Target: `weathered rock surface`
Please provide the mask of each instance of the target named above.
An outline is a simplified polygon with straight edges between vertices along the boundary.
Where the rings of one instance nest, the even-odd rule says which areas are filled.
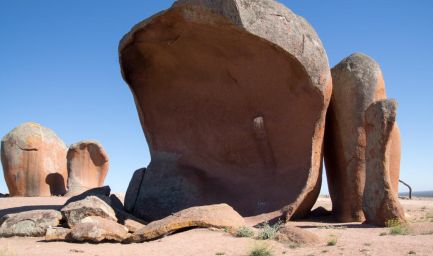
[[[397,103],[393,100],[383,100],[372,104],[367,110],[365,114],[366,132],[367,136],[366,155],[366,178],[363,199],[363,210],[366,218],[366,222],[372,224],[380,226],[384,226],[388,220],[397,220],[401,222],[405,222],[405,218],[404,211],[398,200],[397,194],[392,185],[390,169],[392,159],[390,157],[391,152],[392,134],[395,124],[396,119]]]
[[[65,206],[73,202],[79,201],[84,199],[89,196],[94,196],[98,197],[102,200],[104,200],[107,204],[111,204],[111,202],[109,199],[110,194],[111,192],[111,188],[108,186],[103,186],[105,187],[101,187],[90,189],[78,195],[71,197],[65,202],[64,206]]]
[[[45,241],[68,241],[72,239],[70,237],[71,229],[60,227],[51,227],[53,228],[48,228],[45,235]]]
[[[108,219],[113,221],[117,221],[116,215],[114,211],[109,204],[108,204],[103,200],[99,197],[95,196],[89,196],[82,200],[73,202],[68,204],[61,209],[62,214],[67,223],[69,227],[73,228],[77,224],[83,219],[89,216],[97,216]]]
[[[220,204],[218,205],[213,205],[194,207],[183,210],[165,218],[164,219],[152,222],[143,228],[135,232],[130,238],[130,242],[141,242],[154,239],[186,228],[200,227],[207,228],[213,227],[214,228],[227,228],[225,227],[236,228],[246,225],[244,219],[231,207],[225,204]]]
[[[66,166],[66,156],[67,148],[64,142],[50,129],[44,127],[36,123],[24,123],[14,129],[4,137],[1,142],[1,158],[5,179],[11,196],[24,196],[35,197],[40,196],[63,195],[66,191],[65,183],[68,176]]]
[[[193,206],[226,202],[243,215],[269,214],[268,220],[286,214],[290,218],[297,209],[299,214],[307,213],[315,202],[320,189],[321,156],[325,114],[331,91],[331,80],[326,54],[318,37],[306,21],[273,1],[258,1],[251,5],[239,0],[243,10],[240,24],[230,13],[211,9],[224,8],[222,1],[181,1],[172,8],[138,24],[120,43],[119,50],[122,73],[133,93],[143,129],[149,145],[152,159],[143,176],[136,203],[126,200],[127,210],[133,209],[134,215],[149,220],[159,219],[179,210]],[[242,18],[259,21],[255,24],[243,22]]]
[[[91,242],[111,241],[114,242],[121,242],[129,237],[128,229],[112,220],[111,220],[97,216],[90,216],[81,220],[81,222],[75,225],[71,231],[70,236],[73,241],[84,242],[84,241]]]
[[[364,54],[356,53],[345,59],[332,69],[333,87],[333,92],[328,112],[325,145],[325,160],[329,189],[333,205],[333,214],[340,221],[347,222],[364,220],[362,209],[362,200],[364,191],[366,162],[365,154],[366,146],[366,132],[364,128],[364,113],[372,103],[386,98],[385,85],[379,64]],[[399,168],[400,162],[400,144],[398,127],[395,126],[392,137],[392,155],[390,162],[392,166],[390,169],[394,191],[398,191]]]
[[[13,214],[8,214],[4,216],[0,219],[0,237],[22,236],[37,237],[44,236],[48,228],[57,226],[62,218],[61,212],[54,210],[34,210]]]
[[[286,224],[286,225],[280,228],[277,233],[275,237],[276,240],[285,243],[293,243],[299,245],[310,245],[318,243],[320,241],[319,237],[315,234],[313,233],[298,227]]]
[[[125,211],[125,209],[120,199],[114,194],[110,195],[111,206],[115,212],[117,218],[119,223],[125,226],[128,230],[128,231],[132,233],[139,229],[144,227],[147,223],[144,221]]]
[[[132,213],[134,210],[137,198],[137,197],[140,193],[140,189],[146,168],[142,168],[135,171],[131,179],[126,192],[125,195],[124,206],[125,210]]]
[[[66,196],[73,196],[81,193],[89,189],[103,186],[109,167],[109,158],[105,150],[99,142],[91,140],[87,140],[76,143],[70,146],[67,154],[68,180],[68,192]]]

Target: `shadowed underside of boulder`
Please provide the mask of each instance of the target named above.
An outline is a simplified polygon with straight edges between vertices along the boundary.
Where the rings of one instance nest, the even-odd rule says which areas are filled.
[[[317,184],[319,167],[313,161],[314,157],[321,154],[321,143],[316,143],[318,130],[324,124],[320,122],[327,103],[322,91],[316,87],[302,64],[292,55],[276,45],[240,29],[224,18],[198,6],[183,5],[168,10],[138,25],[124,38],[119,49],[122,72],[133,93],[141,122],[150,149],[152,161],[144,173],[134,209],[134,214],[147,220],[159,219],[179,210],[193,206],[220,203],[228,203],[244,216],[270,213],[269,218],[281,216],[280,209],[284,207],[291,216]],[[314,204],[314,195],[309,204]]]

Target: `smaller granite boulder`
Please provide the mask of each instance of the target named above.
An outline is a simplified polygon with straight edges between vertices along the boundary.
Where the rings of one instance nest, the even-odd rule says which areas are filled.
[[[62,217],[61,212],[54,210],[33,210],[29,211],[12,214],[8,214],[4,216],[0,219],[0,237],[22,236],[33,237],[37,237],[44,236],[48,228],[58,226]]]
[[[81,193],[89,189],[102,186],[109,168],[109,158],[106,152],[100,143],[96,141],[87,140],[76,143],[70,146],[67,155],[68,179],[68,192],[65,196],[73,196]]]
[[[81,220],[81,222],[75,225],[71,232],[71,238],[73,241],[84,242],[99,242],[104,241],[121,242],[129,237],[128,229],[112,220],[111,220],[97,216],[90,216]]]
[[[301,228],[286,224],[286,225],[280,228],[277,233],[275,237],[276,240],[280,242],[287,243],[292,243],[298,245],[309,245],[318,243],[320,240],[318,236],[313,233],[308,231]]]
[[[182,229],[198,227],[207,228],[237,228],[245,225],[245,221],[242,216],[237,213],[233,208],[226,204],[218,204],[216,205],[200,206],[189,208],[173,214],[163,219],[149,223],[148,225],[137,231],[133,234],[129,240],[131,242],[141,242],[155,239]]]
[[[54,227],[52,228],[48,228],[45,235],[45,241],[65,241],[70,240],[70,237],[71,229],[60,227]]]
[[[117,221],[116,215],[114,211],[109,204],[100,198],[96,196],[89,196],[82,200],[73,202],[68,204],[61,209],[62,214],[67,223],[69,227],[73,228],[77,224],[83,219],[89,216],[97,216],[108,219],[113,221]]]
[[[366,149],[366,179],[363,198],[363,209],[367,223],[379,226],[385,226],[387,221],[391,220],[401,222],[405,222],[404,210],[400,204],[397,195],[397,191],[393,190],[390,170],[391,138],[392,132],[396,124],[396,116],[397,104],[395,100],[381,100],[370,105],[365,114],[367,144]]]
[[[66,191],[65,183],[67,179],[66,157],[67,149],[66,145],[57,135],[54,131],[36,123],[29,122],[21,125],[15,128],[2,139],[1,144],[1,158],[5,180],[11,196],[16,196],[35,197],[57,195],[64,195]]]

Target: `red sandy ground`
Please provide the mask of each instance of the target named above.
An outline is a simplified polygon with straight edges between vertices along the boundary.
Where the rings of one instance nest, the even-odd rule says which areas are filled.
[[[292,224],[317,234],[321,240],[320,244],[292,249],[287,244],[283,244],[273,241],[259,241],[249,238],[236,238],[222,231],[214,231],[203,229],[192,230],[165,237],[159,240],[138,244],[130,244],[126,245],[106,243],[100,244],[77,244],[61,242],[45,242],[40,238],[0,238],[0,256],[25,255],[38,255],[47,256],[70,255],[114,256],[139,255],[148,256],[163,255],[248,255],[253,248],[264,243],[270,247],[275,255],[301,255],[305,256],[330,255],[407,255],[428,256],[433,255],[433,199],[416,199],[412,200],[401,200],[411,221],[413,229],[409,235],[382,235],[389,232],[389,228],[377,228],[355,223],[336,224],[331,222],[310,220],[297,222],[292,222]],[[66,199],[58,197],[49,198],[0,198],[0,216],[9,211],[28,210],[34,208],[51,208],[63,204]],[[330,210],[331,205],[329,198],[320,198],[315,206],[322,206]],[[333,246],[327,246],[327,242],[334,239],[338,242]]]

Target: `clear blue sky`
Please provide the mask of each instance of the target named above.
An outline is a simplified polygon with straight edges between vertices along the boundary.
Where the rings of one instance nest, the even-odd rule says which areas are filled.
[[[100,0],[0,0],[0,136],[4,135],[17,125],[27,121],[35,121],[54,130],[68,145],[87,138],[99,140],[110,155],[111,165],[106,181],[114,191],[125,191],[134,170],[147,165],[150,159],[146,142],[141,129],[132,96],[119,71],[117,47],[120,39],[133,25],[156,12],[169,7],[173,0],[142,0],[138,1]],[[403,148],[401,177],[417,190],[433,190],[433,172],[432,168],[433,150],[432,140],[433,124],[433,0],[408,1],[374,0],[357,1],[337,0],[318,1],[314,0],[284,0],[284,4],[309,21],[318,32],[327,50],[331,66],[337,64],[340,60],[354,52],[363,52],[375,58],[382,66],[387,86],[388,96],[399,101],[398,119],[402,134]],[[7,192],[4,180],[0,177],[0,192]],[[325,183],[323,193],[327,190]]]

